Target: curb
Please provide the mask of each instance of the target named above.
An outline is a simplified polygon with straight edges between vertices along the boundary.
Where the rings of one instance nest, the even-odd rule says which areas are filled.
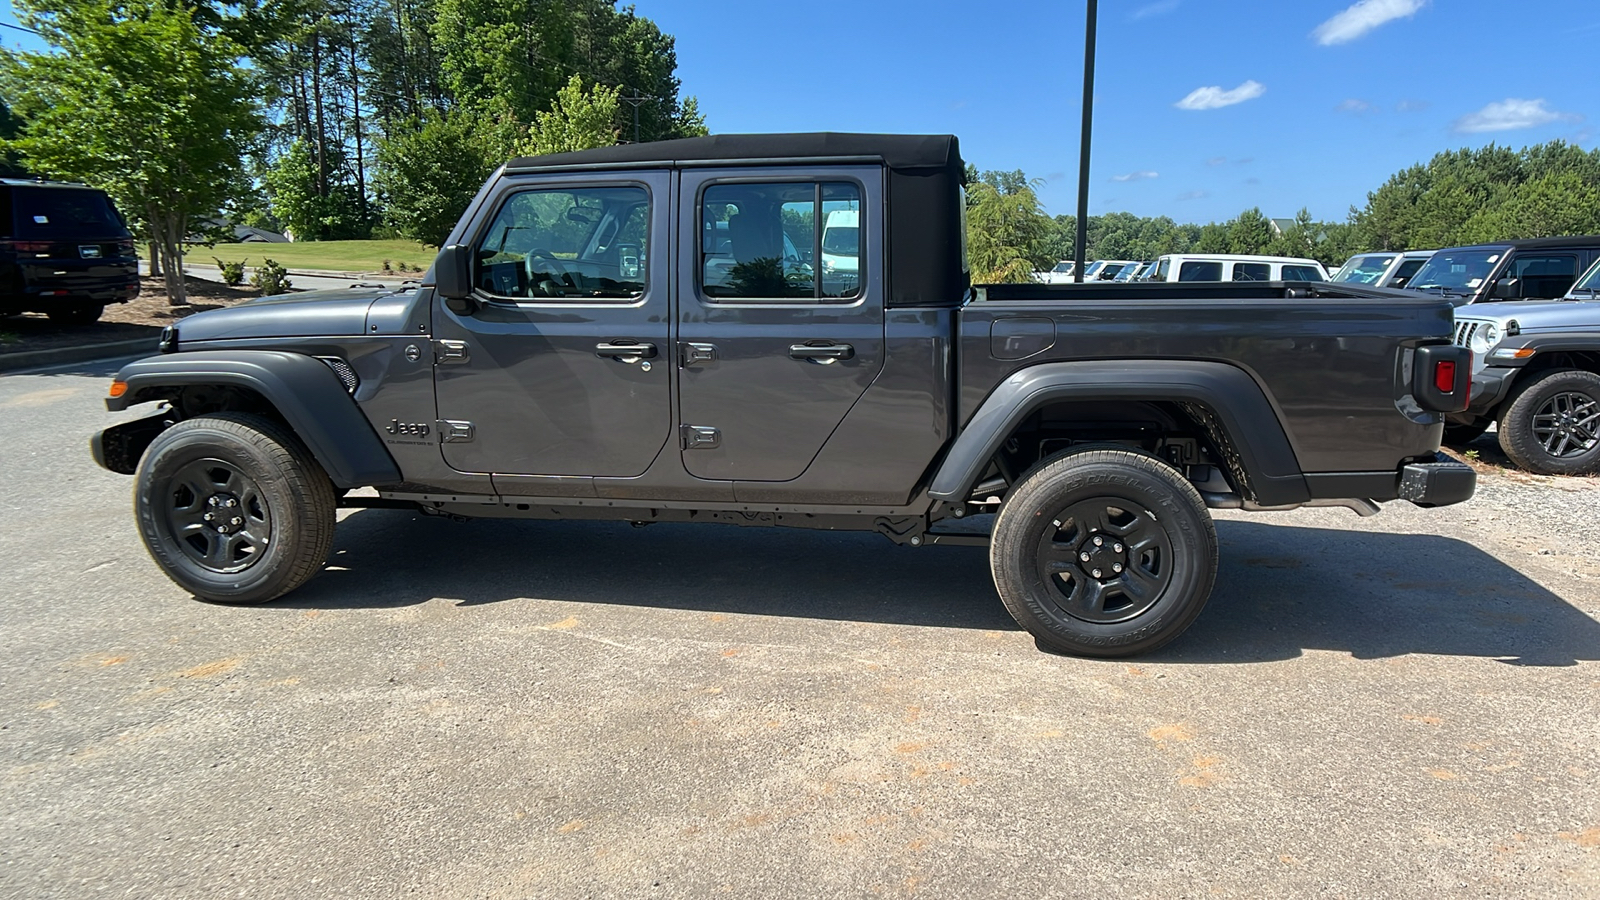
[[[111,359],[143,353],[153,355],[158,352],[155,340],[149,337],[128,340],[12,353],[0,353],[0,372],[6,372],[74,363]]]

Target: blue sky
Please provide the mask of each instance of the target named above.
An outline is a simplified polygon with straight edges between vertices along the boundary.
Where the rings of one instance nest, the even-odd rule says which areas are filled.
[[[1496,143],[1518,147],[1562,137],[1592,150],[1600,133],[1600,100],[1593,60],[1600,43],[1600,1],[1526,0],[1514,5],[1466,0],[1101,0],[1090,209],[1095,214],[1116,210],[1200,222],[1226,219],[1253,205],[1274,216],[1289,216],[1304,205],[1319,219],[1340,219],[1394,171],[1447,149]],[[1039,196],[1052,215],[1075,209],[1084,16],[1082,1],[973,3],[824,0],[778,3],[725,0],[634,0],[639,11],[676,36],[683,91],[697,96],[714,132],[817,131],[954,132],[967,159],[985,169],[1021,169],[1044,182]],[[0,38],[13,47],[28,36],[8,30]],[[0,21],[16,22],[8,7],[0,7]]]

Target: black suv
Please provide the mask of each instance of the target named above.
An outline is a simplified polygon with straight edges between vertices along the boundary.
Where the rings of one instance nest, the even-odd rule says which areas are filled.
[[[1409,289],[1440,294],[1457,306],[1477,302],[1535,299],[1553,300],[1562,298],[1580,274],[1600,256],[1600,235],[1519,240],[1438,250],[1405,286]]]
[[[0,314],[8,315],[30,311],[47,313],[52,321],[67,324],[86,324],[98,319],[107,303],[125,303],[139,294],[139,283],[134,242],[125,222],[105,192],[79,184],[0,178]]]

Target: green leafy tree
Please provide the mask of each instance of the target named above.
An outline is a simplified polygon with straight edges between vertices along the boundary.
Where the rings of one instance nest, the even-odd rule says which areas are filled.
[[[399,235],[436,246],[441,245],[482,184],[500,160],[491,160],[479,122],[469,114],[430,110],[408,130],[400,130],[377,146],[378,166],[375,182],[386,209],[386,221]]]
[[[25,22],[39,31],[55,52],[4,51],[0,58],[0,89],[26,120],[22,135],[7,145],[21,152],[31,170],[43,175],[80,180],[105,189],[123,210],[136,216],[166,262],[164,273],[170,303],[187,303],[181,267],[184,240],[198,221],[216,215],[242,177],[242,157],[263,128],[250,76],[238,63],[244,49],[224,34],[201,28],[195,8],[152,0],[37,0],[22,7]]]
[[[1033,281],[1033,272],[1055,261],[1040,255],[1046,249],[1052,222],[1043,212],[1033,187],[1020,172],[988,172],[968,188],[967,224],[969,261],[975,283],[1019,283]]]
[[[298,241],[353,239],[364,235],[364,219],[360,201],[354,185],[335,183],[327,193],[319,193],[318,168],[310,148],[304,141],[296,140],[261,177],[268,196],[272,217]]]
[[[516,151],[523,155],[534,156],[574,151],[613,145],[617,139],[615,124],[618,111],[620,90],[596,84],[586,92],[579,76],[574,75],[556,95],[550,110],[535,113],[533,123]]]

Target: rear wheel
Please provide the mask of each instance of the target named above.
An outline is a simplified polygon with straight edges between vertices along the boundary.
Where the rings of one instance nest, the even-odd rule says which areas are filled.
[[[1213,586],[1218,554],[1215,526],[1196,489],[1171,466],[1146,454],[1120,449],[1087,449],[1065,454],[1038,466],[1013,489],[997,519],[991,541],[991,567],[998,592],[1011,615],[1043,645],[1063,653],[1101,657],[1128,656],[1156,649],[1180,635],[1200,614]]]
[[[135,501],[140,534],[155,561],[174,582],[202,599],[240,604],[265,602],[298,588],[319,571],[331,547],[337,507],[333,485],[309,453],[286,428],[262,416],[222,413],[183,421],[160,434],[144,453],[137,475]]]
[[[1498,426],[1500,444],[1507,456],[1520,467],[1537,474],[1554,475],[1579,475],[1600,471],[1600,376],[1584,370],[1559,370],[1544,375],[1528,386],[1506,407]]]
[[[52,309],[48,311],[47,316],[51,322],[64,325],[80,325],[91,324],[100,318],[104,310],[104,304],[88,304]]]

